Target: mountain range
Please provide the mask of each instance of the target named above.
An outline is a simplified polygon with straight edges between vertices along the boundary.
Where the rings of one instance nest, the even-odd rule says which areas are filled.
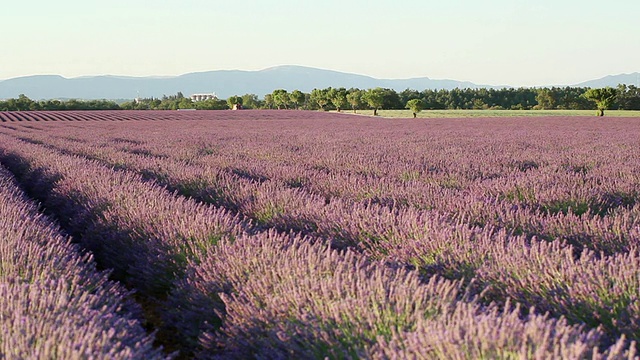
[[[431,79],[427,77],[404,79],[379,79],[367,76],[308,67],[287,65],[257,71],[223,70],[192,73],[171,77],[128,77],[112,75],[68,78],[56,75],[40,75],[21,77],[0,81],[0,98],[15,98],[22,93],[34,100],[47,99],[124,99],[160,97],[181,92],[186,96],[197,93],[214,93],[220,98],[251,93],[262,97],[276,89],[297,90],[308,92],[315,88],[341,87],[366,89],[377,87],[389,88],[399,91],[406,89],[422,90],[428,89],[479,88],[503,88],[509,86],[483,85],[475,84],[470,82],[445,79]],[[640,73],[610,76],[573,85],[595,87],[616,86],[621,83],[637,85],[640,78]]]

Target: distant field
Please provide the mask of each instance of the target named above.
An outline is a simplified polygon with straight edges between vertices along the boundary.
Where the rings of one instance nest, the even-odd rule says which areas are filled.
[[[543,116],[595,116],[596,110],[425,110],[416,115],[420,118],[449,118],[472,117],[520,117]],[[378,113],[380,117],[397,118],[412,118],[412,113],[408,110],[379,110]],[[605,112],[605,117],[640,117],[640,111],[622,110],[609,110]],[[357,114],[366,115],[372,115],[372,110],[360,110]]]

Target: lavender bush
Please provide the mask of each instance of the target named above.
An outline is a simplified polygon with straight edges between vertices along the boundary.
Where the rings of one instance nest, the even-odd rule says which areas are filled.
[[[181,278],[188,260],[196,261],[221,239],[232,238],[241,233],[245,225],[223,210],[211,208],[173,195],[153,184],[142,182],[139,176],[106,168],[82,159],[60,154],[49,153],[36,157],[38,145],[7,139],[2,143],[8,147],[13,144],[12,152],[1,155],[37,196],[65,222],[65,226],[79,239],[81,245],[92,251],[100,265],[113,269],[113,277],[138,291],[138,297],[146,303],[145,311],[150,314],[149,323],[159,331],[159,336],[166,338],[172,348],[177,337],[173,336],[173,325],[161,322],[162,304],[174,281]]]
[[[107,279],[106,274],[97,271],[91,257],[79,253],[77,248],[69,243],[49,219],[39,214],[36,205],[30,202],[18,188],[11,174],[0,166],[0,253],[0,357],[8,359],[99,358],[125,359],[138,358],[164,358],[161,351],[153,347],[153,337],[146,334],[139,319],[140,309],[128,299],[128,293],[121,287]]]
[[[200,358],[353,358],[407,358],[412,356],[428,358],[508,358],[512,356],[542,358],[632,358],[634,354],[622,337],[611,348],[600,351],[596,349],[603,335],[599,330],[585,331],[585,326],[569,326],[564,319],[556,320],[534,314],[524,319],[520,318],[520,311],[507,302],[500,311],[496,305],[482,306],[461,289],[461,283],[434,278],[424,284],[414,273],[368,262],[364,257],[351,251],[338,252],[324,245],[297,238],[284,237],[271,233],[260,236],[241,238],[232,244],[221,245],[211,259],[202,262],[183,286],[176,291],[191,291],[201,301],[194,309],[201,318],[207,319],[206,308],[222,314],[223,326],[218,332],[214,327],[201,336]]]

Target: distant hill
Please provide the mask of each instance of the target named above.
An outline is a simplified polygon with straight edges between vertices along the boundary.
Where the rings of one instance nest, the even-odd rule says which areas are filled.
[[[379,79],[367,76],[314,68],[288,65],[275,67],[257,71],[226,70],[192,73],[171,77],[144,77],[98,76],[70,78],[54,75],[42,75],[14,78],[0,82],[0,98],[14,98],[23,93],[33,100],[48,99],[132,99],[139,95],[144,98],[175,94],[180,91],[186,96],[196,93],[215,93],[221,98],[252,93],[262,97],[266,94],[281,88],[290,91],[297,89],[306,92],[316,88],[339,87],[364,89],[378,87],[389,88],[399,91],[409,88],[417,90],[432,89],[475,88],[503,88],[507,86],[478,85],[470,82],[445,79],[431,79],[427,77],[404,79]],[[607,77],[575,85],[596,87],[615,86],[619,83],[636,84],[638,80],[638,73]]]
[[[640,86],[640,73],[636,72],[635,73],[615,75],[611,75],[598,79],[588,81],[577,84],[574,86],[584,87],[601,88],[609,86],[610,87],[617,87],[617,85],[622,84]]]
[[[176,77],[136,77],[102,76],[69,78],[53,75],[43,75],[14,78],[0,82],[0,98],[11,98],[23,93],[34,100],[55,98],[104,99],[134,99],[139,93],[139,97],[160,97],[164,95],[173,95],[180,91],[186,96],[196,93],[215,93],[221,98],[252,93],[262,97],[266,94],[280,88],[290,91],[297,89],[307,93],[316,88],[339,87],[364,89],[378,87],[391,88],[399,92],[407,88],[420,90],[429,89],[452,89],[458,87],[462,88],[493,87],[488,85],[478,85],[470,82],[451,80],[438,80],[425,77],[408,79],[378,79],[367,76],[299,66],[279,66],[258,71],[225,70],[184,74]]]

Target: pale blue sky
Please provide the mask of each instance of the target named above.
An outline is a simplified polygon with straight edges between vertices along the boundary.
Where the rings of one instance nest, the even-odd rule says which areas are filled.
[[[425,76],[436,79],[446,78],[483,84],[522,86],[571,84],[607,75],[640,71],[640,1],[636,0],[485,0],[454,0],[444,1],[422,0],[286,0],[282,1],[154,0],[106,0],[10,1],[0,11],[0,79],[37,74],[58,74],[67,77],[98,75],[162,76],[221,69],[256,70],[286,64],[309,66],[367,75],[379,78],[404,78]]]

